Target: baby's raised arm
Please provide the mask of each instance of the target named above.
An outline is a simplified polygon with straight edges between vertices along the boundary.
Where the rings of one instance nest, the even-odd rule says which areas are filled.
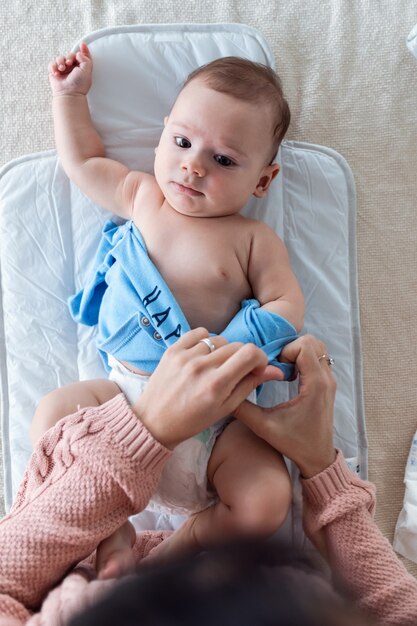
[[[261,222],[257,222],[254,229],[251,246],[248,273],[248,277],[255,297],[260,303],[263,308],[284,317],[288,321],[300,332],[304,323],[304,300],[302,292],[297,280],[292,271],[287,250],[284,244],[271,228]]]
[[[56,58],[49,66],[49,76],[53,97],[53,113],[56,145],[58,153],[65,171],[71,180],[93,201],[112,212],[127,218],[131,217],[134,199],[141,183],[148,175],[141,172],[130,171],[125,165],[106,157],[103,143],[92,122],[86,96],[91,86],[93,61],[87,45],[82,43],[78,52]]]

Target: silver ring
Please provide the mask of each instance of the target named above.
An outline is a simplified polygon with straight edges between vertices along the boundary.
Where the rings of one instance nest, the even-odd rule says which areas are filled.
[[[321,359],[326,359],[327,363],[329,367],[332,367],[335,363],[334,359],[328,354],[327,353],[318,357],[318,361],[323,360]]]
[[[210,353],[214,351],[216,348],[216,347],[212,341],[208,338],[204,338],[204,339],[198,341],[206,344],[209,349]]]

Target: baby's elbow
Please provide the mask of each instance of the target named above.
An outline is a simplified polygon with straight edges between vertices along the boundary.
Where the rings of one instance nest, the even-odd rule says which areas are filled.
[[[304,315],[297,311],[293,311],[295,312],[291,315],[287,317],[291,318],[289,319],[288,320],[296,330],[297,334],[301,333],[302,330],[304,326]]]
[[[293,318],[292,323],[298,333],[300,333],[304,326],[305,308],[303,295],[300,290],[300,292],[295,300],[295,304],[293,312]]]
[[[299,316],[295,322],[293,322],[293,325],[297,332],[297,334],[300,334],[304,327],[304,316]]]

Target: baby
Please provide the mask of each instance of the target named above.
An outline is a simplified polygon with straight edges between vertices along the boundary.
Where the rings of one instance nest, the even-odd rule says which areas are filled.
[[[92,123],[86,96],[92,82],[92,57],[85,42],[77,53],[57,58],[49,67],[57,150],[67,175],[92,201],[127,220],[122,226],[106,223],[94,268],[83,290],[70,301],[74,319],[98,327],[97,341],[111,380],[86,381],[55,390],[43,399],[33,419],[31,435],[34,442],[62,416],[114,394],[115,382],[131,402],[135,402],[166,348],[190,328],[205,327],[211,336],[196,347],[203,357],[216,347],[217,335],[222,334],[230,341],[254,342],[263,347],[272,361],[285,343],[294,339],[303,326],[304,306],[302,292],[291,270],[285,246],[273,230],[262,222],[240,216],[240,211],[252,195],[261,199],[280,170],[274,159],[289,124],[290,114],[278,77],[270,68],[235,57],[221,58],[198,69],[189,76],[168,115],[155,154],[154,175],[133,170],[107,157],[102,142]],[[177,447],[164,469],[152,506],[166,506],[170,512],[190,514],[182,526],[158,548],[160,556],[187,547],[203,547],[230,535],[254,534],[266,537],[276,531],[285,520],[291,500],[291,485],[284,459],[240,422],[230,418]],[[133,536],[129,522],[99,546],[99,557],[107,564],[102,577],[112,576],[122,568]]]

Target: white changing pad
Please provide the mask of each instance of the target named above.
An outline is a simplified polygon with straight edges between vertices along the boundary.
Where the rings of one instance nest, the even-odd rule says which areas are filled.
[[[67,300],[81,285],[94,255],[102,224],[109,214],[93,204],[66,178],[54,151],[25,156],[10,163],[0,171],[0,270],[1,290],[0,313],[1,421],[2,431],[6,510],[10,508],[31,451],[28,429],[37,401],[49,390],[79,379],[105,376],[94,345],[94,329],[75,325],[69,314]],[[345,160],[331,149],[297,142],[283,142],[278,159],[282,169],[265,200],[252,199],[244,213],[265,221],[284,239],[290,254],[293,268],[302,286],[306,302],[306,330],[324,339],[336,362],[334,370],[338,381],[335,422],[335,443],[364,478],[367,472],[366,439],[363,406],[355,244],[355,195],[353,178]],[[274,66],[272,55],[260,32],[242,25],[191,25],[159,25],[118,27],[99,31],[85,37],[94,57],[93,87],[89,95],[92,115],[109,155],[137,169],[152,171],[154,149],[167,114],[184,79],[192,69],[219,56],[237,55]],[[269,383],[262,392],[262,403],[269,404],[283,400],[296,391],[296,383]],[[297,514],[293,518],[293,529],[300,522]]]

